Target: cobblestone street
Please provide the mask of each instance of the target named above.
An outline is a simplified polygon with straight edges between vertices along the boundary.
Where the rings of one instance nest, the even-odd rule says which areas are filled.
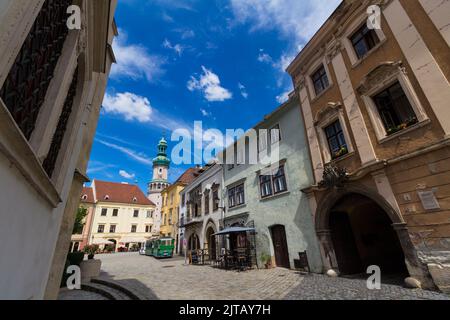
[[[449,296],[429,291],[407,289],[397,285],[382,284],[381,290],[367,290],[365,281],[359,279],[331,278],[321,275],[303,275],[295,271],[280,268],[242,272],[218,270],[209,266],[184,266],[184,259],[178,257],[165,260],[157,260],[152,257],[140,256],[136,253],[127,253],[110,255],[98,255],[97,258],[102,260],[102,273],[100,278],[115,281],[149,299],[176,299],[187,300],[206,299],[239,300],[256,299],[317,300],[332,299],[336,300],[353,299],[403,299],[449,299]],[[59,299],[95,299],[96,295],[64,291]]]

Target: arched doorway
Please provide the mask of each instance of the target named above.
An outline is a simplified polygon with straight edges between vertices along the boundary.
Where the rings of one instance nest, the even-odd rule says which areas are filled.
[[[275,225],[270,228],[272,239],[274,250],[276,263],[277,267],[290,268],[289,254],[288,249],[286,237],[285,227],[282,225]]]
[[[204,247],[208,249],[209,256],[210,260],[216,260],[217,254],[216,249],[217,249],[215,236],[214,235],[215,232],[212,226],[210,226],[209,228],[208,226],[205,236],[205,245]]]
[[[366,274],[367,267],[371,265],[376,265],[380,267],[382,276],[388,276],[393,275],[404,278],[408,276],[408,272],[405,264],[405,257],[399,240],[396,232],[392,226],[393,222],[386,212],[374,201],[366,196],[354,193],[351,193],[344,196],[335,203],[331,208],[329,214],[329,228],[330,232],[338,269],[341,275],[345,275]]]
[[[188,246],[188,250],[196,250],[200,249],[200,242],[199,238],[196,233],[194,233],[189,237]]]

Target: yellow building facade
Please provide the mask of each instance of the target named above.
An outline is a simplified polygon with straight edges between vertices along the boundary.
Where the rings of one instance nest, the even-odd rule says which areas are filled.
[[[175,239],[175,248],[178,248],[179,235],[178,232],[179,210],[181,200],[180,195],[181,191],[189,184],[200,174],[201,168],[189,168],[178,178],[174,184],[164,189],[161,193],[162,204],[161,213],[161,217],[160,236],[171,237]]]

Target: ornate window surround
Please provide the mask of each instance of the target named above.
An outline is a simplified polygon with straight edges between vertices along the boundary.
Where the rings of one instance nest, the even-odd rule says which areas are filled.
[[[395,62],[385,62],[380,64],[366,75],[366,76],[360,85],[357,89],[365,104],[378,140],[381,143],[388,141],[397,136],[429,123],[430,120],[425,111],[406,73],[406,70],[400,61]],[[388,136],[385,128],[383,124],[376,105],[372,98],[373,96],[387,88],[398,81],[399,82],[418,119],[418,123],[408,129],[405,129],[392,135]]]
[[[367,52],[362,58],[358,58],[354,48],[350,39],[351,36],[367,21],[368,17],[365,12],[360,15],[360,17],[354,20],[347,28],[342,38],[342,42],[350,60],[352,67],[353,68],[357,66],[364,60],[385,43],[387,39],[382,29],[375,29],[375,31],[380,41],[380,42]]]
[[[325,133],[325,128],[337,120],[339,120],[340,124],[342,128],[347,145],[348,149],[348,154],[354,153],[354,149],[345,118],[343,107],[343,105],[339,102],[334,103],[330,101],[327,106],[318,111],[315,116],[314,123],[318,137],[324,163],[325,164],[332,162],[332,158]],[[337,161],[340,159],[334,159]]]

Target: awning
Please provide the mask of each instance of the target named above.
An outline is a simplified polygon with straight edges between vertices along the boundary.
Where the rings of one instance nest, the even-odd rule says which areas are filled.
[[[256,231],[256,229],[254,228],[236,227],[229,227],[231,228],[226,228],[212,235],[222,235],[234,233],[239,233]]]
[[[140,243],[145,242],[150,239],[144,238],[123,238],[118,241],[120,243]]]
[[[95,238],[94,240],[93,238],[92,244],[98,244],[96,245],[107,244],[114,244],[113,242],[105,239],[99,238]]]

